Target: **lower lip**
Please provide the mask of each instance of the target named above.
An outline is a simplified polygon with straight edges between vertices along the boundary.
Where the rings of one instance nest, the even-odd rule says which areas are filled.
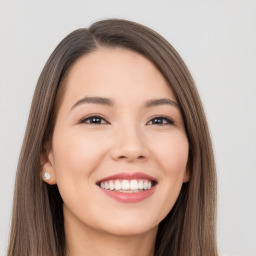
[[[145,190],[140,192],[128,193],[121,192],[108,190],[100,188],[106,195],[120,202],[130,203],[134,203],[142,201],[151,196],[154,192],[156,188],[156,185],[154,185],[151,189]]]

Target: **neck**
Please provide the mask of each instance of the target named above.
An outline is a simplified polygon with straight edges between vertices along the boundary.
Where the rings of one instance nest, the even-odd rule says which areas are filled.
[[[76,223],[70,220],[65,222],[66,246],[67,249],[66,256],[96,256],[100,255],[109,256],[115,256],[119,255],[126,256],[134,255],[147,256],[153,256],[154,254],[155,241],[157,232],[157,227],[152,230],[146,232],[142,234],[136,235],[118,236],[120,235],[111,234],[102,231],[98,231],[91,228],[80,223]]]

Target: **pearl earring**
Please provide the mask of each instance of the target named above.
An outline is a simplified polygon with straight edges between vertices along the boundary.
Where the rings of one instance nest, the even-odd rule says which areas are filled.
[[[44,172],[43,179],[48,181],[49,179],[50,181],[51,176],[48,172]]]

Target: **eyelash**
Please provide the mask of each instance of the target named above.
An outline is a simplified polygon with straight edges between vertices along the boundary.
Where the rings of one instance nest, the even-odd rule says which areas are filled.
[[[98,115],[92,115],[90,116],[89,116],[81,120],[80,123],[83,123],[93,125],[109,124],[110,123],[106,121],[102,116]],[[91,121],[94,119],[100,120],[104,120],[104,123],[98,123],[96,122],[97,123],[86,122],[88,121],[92,120]]]
[[[162,120],[162,122],[165,121],[165,123],[157,124],[158,123],[153,124],[152,122],[152,125],[158,125],[162,126],[167,125],[174,125],[174,121],[171,119],[165,116],[154,116],[147,124],[150,122],[154,121],[153,120],[157,121],[155,120]]]
[[[81,120],[80,123],[84,124],[95,125],[104,125],[109,124],[109,122],[105,120],[106,119],[99,115],[91,115]],[[147,125],[157,125],[161,126],[170,125],[174,125],[174,121],[171,119],[165,116],[155,116],[148,122],[147,121]],[[158,123],[152,123],[153,121],[157,121]],[[91,122],[89,121],[94,121],[93,120],[97,122]],[[159,119],[160,121],[161,119],[161,123],[159,123]],[[103,123],[101,122],[102,120],[103,122]],[[148,123],[150,123],[151,121],[151,124]],[[99,122],[100,120],[100,124]]]

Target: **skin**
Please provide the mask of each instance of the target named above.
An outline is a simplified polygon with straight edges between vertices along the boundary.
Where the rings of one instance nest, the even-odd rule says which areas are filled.
[[[63,208],[68,254],[72,256],[89,255],[143,255],[148,256],[153,254],[158,225],[171,210],[180,192],[182,184],[190,179],[187,169],[188,153],[189,147],[180,110],[175,104],[160,104],[152,106],[145,106],[146,102],[157,99],[168,99],[176,102],[175,97],[167,82],[159,71],[151,62],[139,54],[126,49],[116,48],[101,48],[96,51],[80,58],[73,66],[67,78],[66,91],[59,109],[51,145],[45,145],[45,154],[42,168],[51,174],[51,179],[45,182],[52,184],[57,184],[64,203]],[[121,172],[142,172],[152,176],[158,180],[155,192],[148,198],[142,201],[134,203],[119,202],[105,195],[97,185],[96,181]],[[102,97],[110,99],[114,105],[80,102],[83,97]],[[96,124],[86,117],[93,114],[103,117]]]

